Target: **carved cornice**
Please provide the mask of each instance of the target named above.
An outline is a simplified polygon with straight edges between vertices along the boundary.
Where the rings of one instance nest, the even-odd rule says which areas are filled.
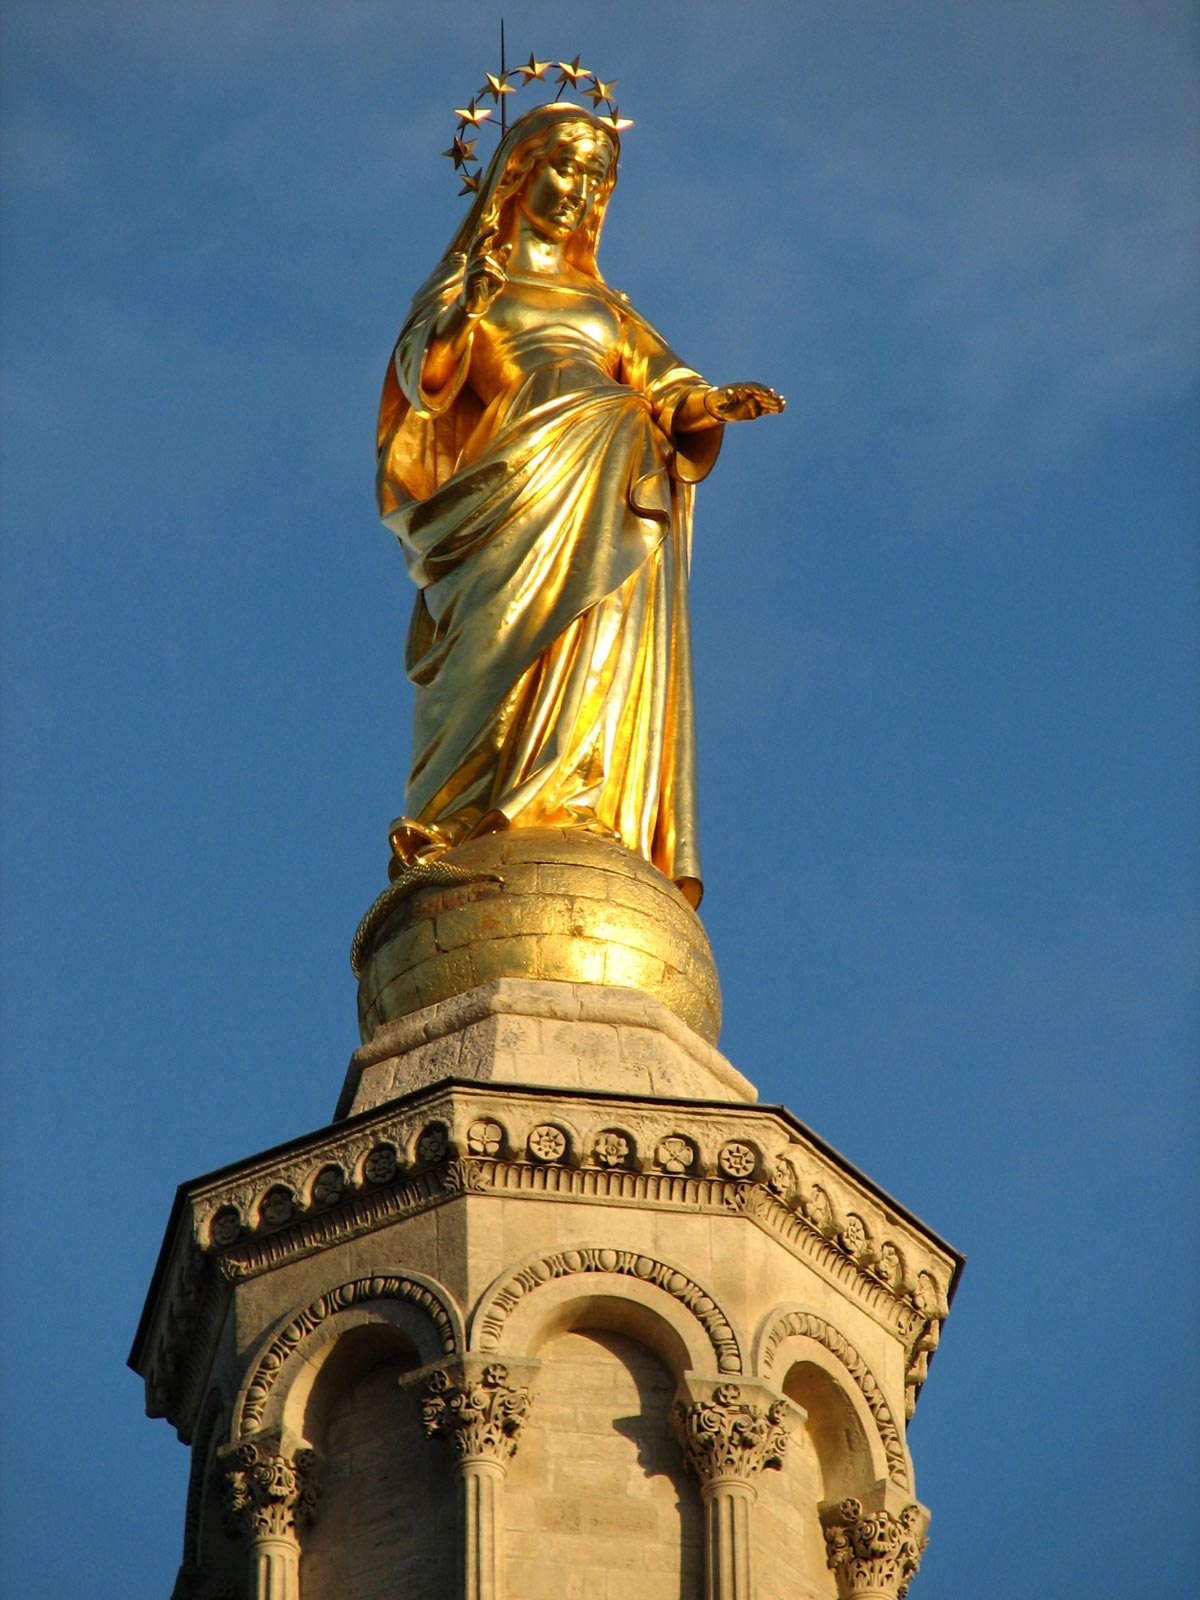
[[[311,1449],[303,1448],[287,1453],[276,1447],[247,1442],[236,1447],[225,1464],[226,1490],[223,1509],[227,1533],[232,1537],[247,1533],[256,1538],[296,1538],[300,1529],[315,1518],[317,1505],[316,1456]]]
[[[484,1367],[477,1381],[455,1385],[445,1370],[436,1371],[428,1378],[422,1408],[422,1421],[426,1436],[448,1438],[460,1462],[482,1459],[505,1463],[516,1450],[519,1433],[530,1412],[529,1389],[508,1385],[509,1369],[501,1363],[491,1363]]]
[[[428,1315],[436,1330],[446,1356],[457,1354],[458,1339],[454,1319],[447,1307],[428,1285],[403,1275],[381,1276],[351,1281],[319,1297],[295,1317],[272,1342],[258,1362],[245,1393],[238,1423],[239,1437],[251,1433],[261,1424],[270,1393],[286,1362],[328,1317],[351,1307],[381,1300],[401,1300],[417,1305]]]
[[[489,1353],[499,1348],[509,1315],[528,1295],[550,1281],[579,1274],[610,1273],[625,1275],[658,1287],[680,1302],[700,1323],[712,1347],[718,1372],[739,1375],[743,1369],[742,1353],[728,1319],[713,1297],[679,1268],[637,1251],[596,1247],[581,1247],[535,1256],[504,1281],[480,1308],[473,1323],[472,1340],[481,1351]]]
[[[221,1328],[232,1292],[211,1261],[202,1257],[189,1237],[179,1240],[174,1269],[167,1279],[167,1291],[160,1309],[157,1337],[151,1345],[143,1371],[145,1380],[147,1415],[169,1417],[185,1444],[191,1441],[192,1427],[209,1375],[208,1357]]]
[[[670,1416],[688,1467],[706,1486],[720,1479],[732,1478],[747,1481],[766,1468],[782,1468],[789,1436],[782,1422],[787,1407],[779,1400],[765,1410],[745,1400],[739,1385],[729,1383],[718,1385],[708,1400],[675,1403]]]
[[[444,1083],[351,1120],[283,1152],[244,1163],[237,1171],[193,1185],[181,1198],[181,1228],[152,1299],[132,1362],[147,1379],[149,1410],[170,1416],[186,1437],[204,1390],[211,1351],[235,1284],[467,1195],[545,1196],[576,1203],[743,1215],[853,1299],[906,1347],[909,1411],[923,1380],[945,1316],[957,1258],[813,1140],[802,1138],[783,1112],[748,1105],[662,1101],[472,1084]]]
[[[883,1508],[868,1513],[858,1499],[850,1498],[835,1506],[822,1506],[820,1514],[826,1543],[828,1564],[835,1574],[840,1598],[888,1595],[903,1600],[918,1569],[927,1541],[919,1529],[923,1513],[920,1506],[911,1503],[896,1514]]]
[[[856,1384],[874,1420],[887,1459],[889,1480],[902,1489],[911,1489],[912,1485],[902,1436],[880,1385],[858,1352],[834,1327],[815,1314],[798,1310],[787,1310],[776,1317],[766,1330],[759,1359],[762,1376],[769,1379],[774,1376],[775,1357],[781,1343],[789,1337],[798,1336],[814,1340],[838,1360]]]

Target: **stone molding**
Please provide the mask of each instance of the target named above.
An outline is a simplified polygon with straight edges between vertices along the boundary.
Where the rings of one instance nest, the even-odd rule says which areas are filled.
[[[773,1379],[776,1354],[784,1340],[794,1336],[813,1340],[840,1362],[854,1382],[872,1416],[887,1462],[889,1480],[901,1489],[911,1489],[912,1484],[903,1437],[878,1381],[855,1348],[832,1326],[816,1314],[796,1307],[773,1311],[760,1337],[756,1354],[756,1369],[764,1379]]]
[[[225,1482],[224,1518],[227,1532],[234,1538],[246,1532],[256,1538],[296,1539],[301,1528],[315,1519],[318,1497],[315,1452],[307,1447],[285,1452],[278,1443],[242,1442],[229,1452],[224,1462]]]
[[[504,1464],[516,1450],[519,1434],[530,1412],[530,1395],[527,1387],[509,1385],[509,1368],[501,1362],[487,1363],[474,1381],[461,1371],[462,1383],[454,1383],[449,1372],[440,1368],[427,1378],[421,1410],[423,1428],[427,1436],[449,1439],[459,1462],[484,1459]]]
[[[348,1114],[365,1071],[462,1032],[483,1022],[517,1016],[555,1022],[581,1022],[660,1033],[735,1102],[753,1103],[758,1097],[753,1085],[713,1046],[700,1037],[660,1001],[637,990],[614,986],[503,977],[379,1027],[369,1042],[353,1052],[334,1118],[335,1123]]]
[[[470,1345],[485,1354],[498,1350],[504,1337],[508,1318],[518,1305],[545,1284],[580,1274],[624,1275],[659,1288],[681,1304],[701,1326],[712,1349],[717,1372],[741,1375],[744,1366],[741,1348],[730,1321],[713,1296],[678,1268],[639,1251],[598,1246],[580,1246],[533,1256],[517,1267],[507,1269],[499,1283],[485,1295],[471,1321]]]
[[[676,1400],[670,1418],[688,1467],[704,1486],[729,1478],[748,1481],[765,1469],[782,1469],[789,1437],[783,1421],[788,1409],[786,1402],[777,1399],[765,1409],[744,1398],[741,1386],[733,1383],[718,1384],[707,1399],[690,1401]]]
[[[858,1498],[848,1498],[837,1504],[819,1508],[826,1544],[828,1564],[836,1578],[840,1600],[863,1596],[891,1596],[904,1600],[928,1542],[920,1528],[926,1514],[920,1506],[912,1502],[896,1513],[884,1508],[868,1511]]]
[[[458,1319],[433,1284],[414,1275],[377,1275],[352,1281],[324,1293],[288,1322],[285,1328],[274,1338],[256,1364],[242,1398],[237,1427],[239,1438],[253,1432],[260,1425],[272,1390],[287,1362],[329,1317],[353,1307],[383,1300],[400,1300],[417,1306],[429,1316],[446,1356],[458,1355],[461,1342]]]

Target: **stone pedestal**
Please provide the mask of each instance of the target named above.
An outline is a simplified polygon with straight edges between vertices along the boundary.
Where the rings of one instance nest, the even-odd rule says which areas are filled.
[[[927,1515],[916,1500],[905,1431],[961,1265],[956,1253],[782,1109],[756,1105],[752,1086],[716,1051],[711,987],[678,980],[712,966],[700,924],[679,894],[603,840],[521,839],[493,877],[425,887],[387,909],[363,965],[363,1044],[352,1060],[333,1125],[181,1189],[130,1362],[145,1377],[149,1413],[168,1417],[194,1452],[179,1596],[320,1600],[335,1596],[536,1600],[619,1595],[654,1600],[903,1595],[921,1557]],[[641,988],[607,946],[602,907],[644,893],[663,900],[670,955],[648,956]],[[536,971],[498,971],[491,952],[512,938],[592,941],[583,969],[568,966],[568,946],[523,946]],[[548,909],[508,904],[538,893],[561,897],[553,916],[591,932],[527,932]],[[479,924],[464,946],[449,942],[472,918]]]

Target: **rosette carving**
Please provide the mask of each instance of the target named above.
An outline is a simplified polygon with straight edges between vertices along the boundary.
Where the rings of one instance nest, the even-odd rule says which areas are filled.
[[[748,1479],[765,1468],[782,1468],[789,1436],[783,1424],[786,1406],[778,1401],[765,1410],[744,1400],[739,1384],[718,1384],[710,1400],[690,1403],[676,1402],[672,1412],[672,1421],[687,1464],[703,1484],[725,1477]]]
[[[885,1594],[900,1600],[907,1594],[912,1578],[916,1575],[927,1541],[919,1529],[922,1512],[917,1504],[910,1504],[896,1514],[884,1509],[866,1512],[861,1501],[850,1497],[837,1505],[820,1509],[829,1566],[835,1574],[839,1596],[846,1600],[850,1597]]]
[[[448,1438],[460,1462],[484,1457],[504,1463],[515,1451],[520,1431],[530,1412],[529,1389],[508,1385],[508,1368],[499,1362],[486,1365],[478,1381],[455,1387],[445,1371],[436,1371],[428,1378],[422,1409],[422,1423],[427,1436]]]
[[[315,1519],[318,1496],[315,1452],[304,1447],[290,1454],[248,1442],[236,1448],[226,1467],[224,1514],[226,1529],[232,1538],[247,1532],[256,1537],[296,1537],[300,1529]]]

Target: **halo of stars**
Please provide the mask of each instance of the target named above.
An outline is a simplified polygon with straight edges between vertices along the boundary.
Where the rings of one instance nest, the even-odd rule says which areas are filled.
[[[592,102],[593,114],[600,123],[619,132],[633,126],[632,120],[621,118],[614,96],[617,80],[605,81],[582,65],[579,54],[571,61],[538,60],[532,53],[525,64],[497,73],[487,73],[485,83],[471,98],[466,106],[454,108],[457,125],[451,146],[441,153],[453,162],[454,171],[461,181],[460,195],[473,194],[479,191],[482,177],[482,162],[476,151],[479,130],[502,104],[503,97],[516,92],[512,79],[519,78],[521,89],[532,83],[546,83],[548,73],[555,69],[557,74],[553,87],[558,93],[569,90]],[[490,108],[482,103],[489,99],[494,103]]]

